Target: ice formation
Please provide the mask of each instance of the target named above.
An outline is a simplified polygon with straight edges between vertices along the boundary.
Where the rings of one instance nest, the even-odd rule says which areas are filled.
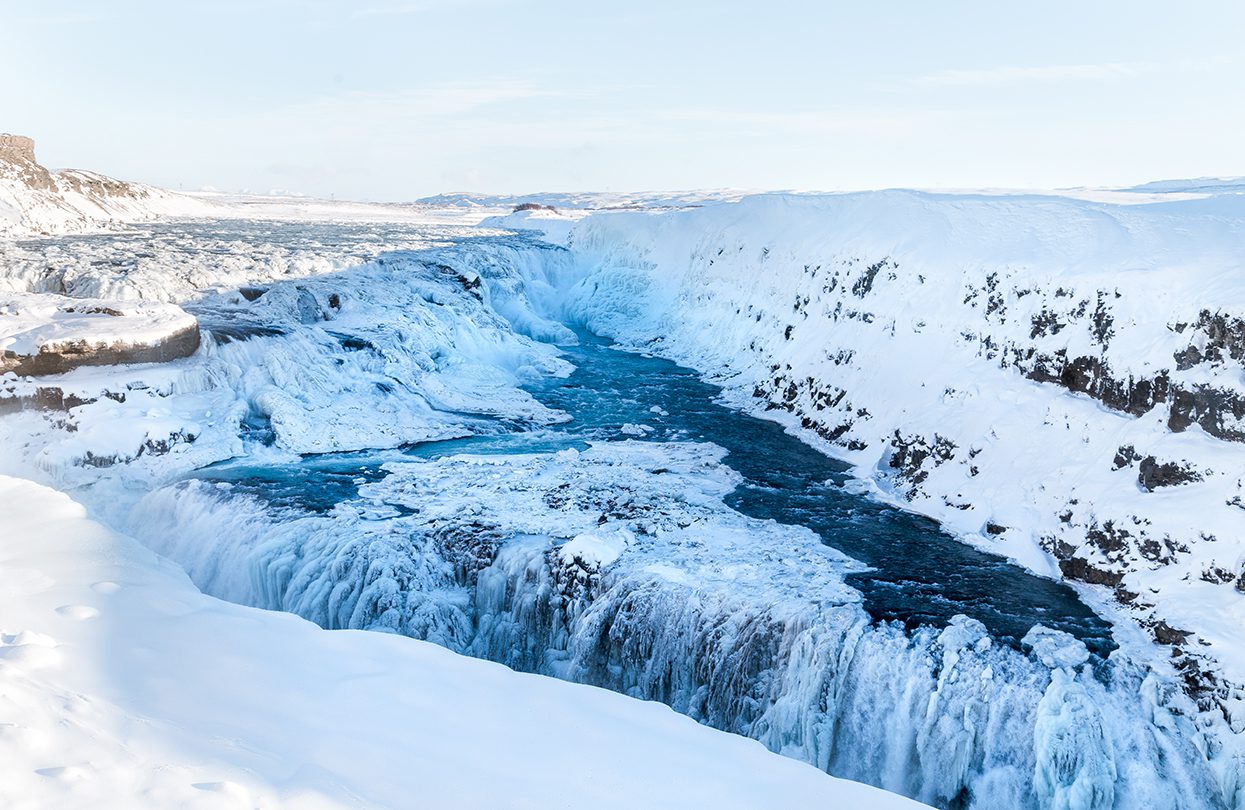
[[[805,530],[745,518],[721,502],[738,480],[712,445],[621,441],[547,454],[456,456],[422,462],[391,462],[384,478],[359,488],[359,495],[320,515],[275,508],[222,482],[188,481],[153,492],[132,513],[131,530],[157,551],[181,563],[204,591],[247,604],[297,613],[326,627],[383,630],[435,641],[460,652],[661,702],[714,727],[754,737],[773,750],[811,762],[824,770],[942,806],[1094,808],[1223,808],[1215,768],[1206,762],[1197,708],[1176,689],[1143,689],[1151,673],[1122,654],[1092,665],[1083,644],[1060,632],[1036,630],[1025,640],[1031,655],[994,642],[980,623],[966,619],[908,634],[895,625],[874,625],[842,575],[858,568]]]

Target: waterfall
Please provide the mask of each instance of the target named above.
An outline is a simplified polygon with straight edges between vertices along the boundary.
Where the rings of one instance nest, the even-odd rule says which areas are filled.
[[[434,641],[462,653],[663,703],[708,725],[755,738],[776,752],[808,761],[823,770],[950,808],[1226,808],[1194,706],[1172,682],[1118,650],[1103,662],[1067,633],[1035,626],[1019,649],[995,641],[981,623],[967,618],[910,632],[895,624],[873,622],[842,578],[853,566],[806,531],[744,517],[720,502],[738,480],[711,445],[624,442],[551,454],[463,456],[385,466],[388,475],[322,515],[275,508],[226,484],[189,480],[149,494],[133,512],[131,529],[155,549],[181,562],[203,590],[235,601],[297,613],[326,627],[383,630]],[[377,520],[384,504],[399,511]]]

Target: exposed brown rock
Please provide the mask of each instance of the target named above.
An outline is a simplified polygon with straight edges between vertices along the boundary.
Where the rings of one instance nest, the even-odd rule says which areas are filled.
[[[56,351],[41,350],[35,355],[21,355],[11,351],[4,351],[0,358],[0,371],[11,371],[21,376],[42,376],[63,373],[80,366],[111,365],[138,363],[164,362],[192,355],[200,346],[200,331],[197,323],[173,333],[155,344],[100,346],[84,340],[58,345]]]

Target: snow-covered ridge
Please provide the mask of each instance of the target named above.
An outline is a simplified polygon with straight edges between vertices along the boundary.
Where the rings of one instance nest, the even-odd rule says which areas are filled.
[[[4,539],[0,549],[0,680],[4,685],[4,725],[0,740],[0,804],[9,808],[223,808],[256,807],[342,808],[411,806],[547,808],[574,797],[573,805],[610,808],[816,806],[915,808],[917,803],[870,787],[830,777],[802,763],[772,755],[753,741],[706,728],[655,703],[635,701],[610,692],[528,675],[389,634],[326,632],[295,616],[238,607],[203,596],[178,569],[135,543],[94,523],[68,497],[26,481],[0,476]]]
[[[1001,551],[1040,571],[1102,584],[1138,609],[1162,642],[1172,643],[1192,685],[1208,700],[1233,700],[1234,688],[1202,679],[1203,652],[1219,660],[1234,683],[1245,683],[1245,665],[1237,641],[1245,620],[1245,537],[1242,507],[1245,419],[1245,198],[1233,194],[1162,204],[1122,206],[1063,198],[878,192],[820,197],[772,195],[694,210],[662,213],[597,213],[579,221],[566,237],[582,274],[561,300],[561,312],[599,332],[667,355],[719,378],[746,405],[769,410],[816,435],[883,493],[938,518],[971,541]]]
[[[150,220],[162,216],[202,216],[211,213],[210,205],[194,199],[148,185],[117,180],[94,172],[73,169],[51,172],[36,161],[33,140],[0,134],[0,238],[89,231],[120,223]]]

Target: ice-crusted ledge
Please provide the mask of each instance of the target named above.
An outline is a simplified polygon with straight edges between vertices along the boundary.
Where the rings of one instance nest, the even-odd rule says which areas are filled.
[[[54,294],[0,294],[0,373],[10,372],[22,376],[41,376],[61,374],[81,366],[163,362],[190,356],[198,349],[200,342],[199,326],[195,317],[174,304],[140,303],[94,299],[72,299]]]

